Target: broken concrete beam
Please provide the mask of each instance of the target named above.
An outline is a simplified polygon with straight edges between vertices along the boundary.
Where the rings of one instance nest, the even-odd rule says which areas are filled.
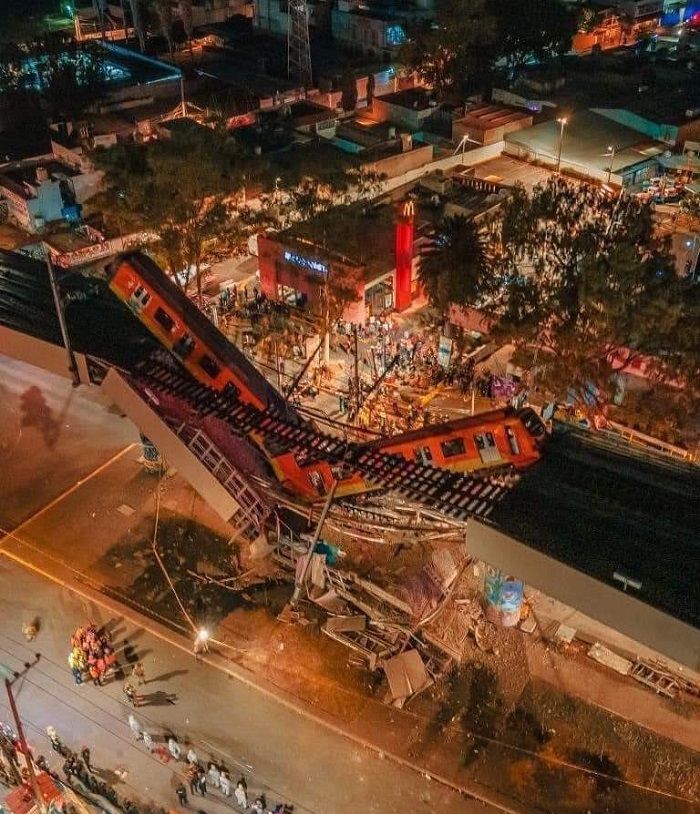
[[[366,627],[366,616],[354,615],[356,616],[337,616],[329,617],[325,622],[323,626],[324,630],[337,633],[341,632],[358,631],[363,631]]]

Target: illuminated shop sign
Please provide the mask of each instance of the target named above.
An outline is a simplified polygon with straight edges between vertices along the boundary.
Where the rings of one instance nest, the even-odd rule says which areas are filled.
[[[328,273],[328,269],[327,265],[317,260],[311,259],[290,251],[285,251],[283,256],[285,261],[292,264],[300,267],[312,272],[324,275]]]

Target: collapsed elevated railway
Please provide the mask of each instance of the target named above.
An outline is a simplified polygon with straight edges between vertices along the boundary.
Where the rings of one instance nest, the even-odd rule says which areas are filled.
[[[214,415],[227,422],[233,432],[247,437],[260,451],[284,489],[306,502],[325,495],[335,485],[338,498],[365,493],[383,487],[460,520],[472,514],[487,516],[494,502],[505,492],[503,474],[522,469],[539,460],[544,428],[533,410],[498,410],[362,445],[325,435],[303,420],[244,355],[234,347],[150,259],[139,253],[119,257],[109,269],[109,286],[157,340],[170,351],[192,378],[180,376],[173,368],[146,359],[133,370],[137,380],[148,382],[148,389],[189,401],[200,416]]]
[[[398,437],[356,445],[323,433],[285,403],[269,411],[231,398],[195,379],[109,289],[104,279],[63,272],[60,279],[70,337],[75,351],[81,383],[97,386],[162,448],[175,467],[227,519],[237,522],[243,513],[254,528],[287,511],[299,521],[319,511],[322,500],[315,485],[304,498],[275,474],[269,454],[318,456],[330,470],[354,464],[365,491],[345,494],[332,508],[327,521],[345,534],[380,544],[402,535],[408,541],[426,541],[469,529],[469,549],[475,556],[518,576],[539,589],[695,669],[700,653],[698,545],[700,477],[698,468],[640,455],[616,440],[557,423],[538,464],[518,468],[514,479],[506,468],[493,465],[468,474],[409,460],[420,444],[438,451],[441,440],[432,437],[425,445],[412,433],[400,438],[408,445],[399,456],[387,449]],[[70,378],[45,264],[20,254],[0,251],[0,353]],[[615,571],[635,576],[644,586],[635,596],[613,588]],[[465,443],[465,458],[455,457],[458,466],[477,450]],[[248,436],[236,425],[241,416],[250,423]],[[474,424],[460,429],[478,432]]]

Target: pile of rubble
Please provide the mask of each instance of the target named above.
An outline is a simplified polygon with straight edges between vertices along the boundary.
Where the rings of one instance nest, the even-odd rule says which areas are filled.
[[[349,649],[351,663],[384,672],[388,687],[384,702],[400,707],[445,675],[451,666],[462,662],[473,645],[467,641],[471,638],[480,650],[492,650],[496,628],[485,619],[480,603],[465,577],[471,570],[472,564],[462,545],[459,549],[443,547],[431,551],[429,560],[418,572],[402,580],[399,596],[356,574],[329,566],[323,553],[313,553],[306,586],[308,598],[327,615],[320,630]],[[296,572],[301,556],[291,545],[282,543],[272,557],[291,579]],[[287,615],[282,621],[300,621]],[[456,562],[455,553],[462,558]]]

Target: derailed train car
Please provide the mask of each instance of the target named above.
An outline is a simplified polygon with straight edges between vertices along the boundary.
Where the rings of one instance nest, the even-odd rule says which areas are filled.
[[[206,317],[151,259],[139,252],[119,257],[108,269],[110,287],[163,346],[171,352],[196,380],[212,389],[261,411],[284,416],[291,424],[305,424],[299,414],[236,347],[230,343]],[[370,443],[367,448],[398,456],[418,465],[469,473],[521,470],[539,460],[544,428],[538,416],[528,408],[518,411],[502,409],[427,427]],[[253,432],[251,440],[262,450],[276,477],[285,488],[304,500],[313,500],[324,494],[338,481],[337,496],[359,494],[377,488],[358,472],[350,471],[342,464],[325,460],[321,451],[297,448],[280,450]]]

